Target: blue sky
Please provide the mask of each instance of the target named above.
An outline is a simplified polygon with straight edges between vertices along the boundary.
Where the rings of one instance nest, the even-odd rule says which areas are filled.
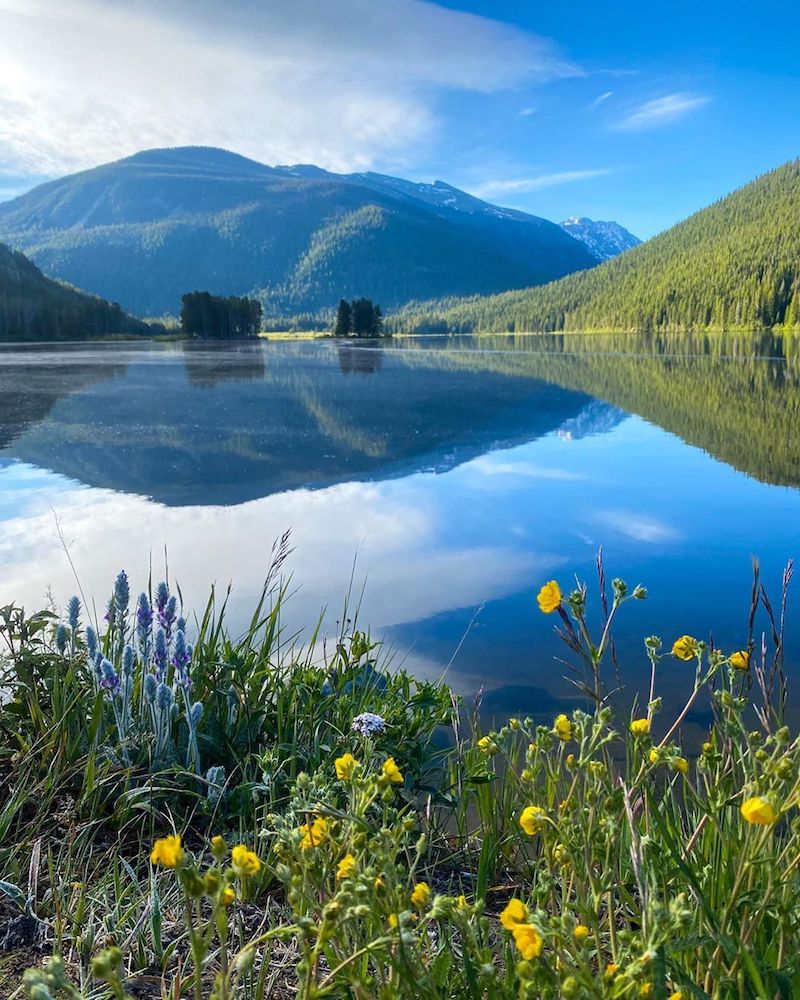
[[[314,162],[334,170],[372,169],[422,180],[442,179],[492,200],[557,220],[576,214],[619,221],[642,238],[654,234],[757,175],[797,155],[800,147],[800,59],[797,55],[800,9],[788,1],[754,6],[734,3],[533,2],[473,0],[436,4],[420,0],[226,0],[136,0],[0,0],[0,200],[40,181],[154,146],[193,144],[221,145],[268,163]]]

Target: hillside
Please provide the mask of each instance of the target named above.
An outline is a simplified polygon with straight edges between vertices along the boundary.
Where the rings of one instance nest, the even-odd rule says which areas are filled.
[[[151,334],[154,328],[125,314],[118,305],[60,284],[44,276],[38,268],[22,254],[0,242],[0,341],[81,339],[121,333]]]
[[[544,286],[485,298],[414,304],[391,321],[402,329],[516,331],[743,329],[792,328],[800,325],[800,161],[793,161],[759,178],[665,232],[586,273],[572,275]]]
[[[175,314],[183,292],[200,287],[216,294],[259,295],[268,317],[331,309],[340,297],[367,296],[391,309],[413,299],[490,293],[542,283],[597,263],[588,250],[553,223],[519,212],[497,208],[442,183],[418,184],[376,174],[335,175],[312,166],[268,167],[223,150],[192,147],[149,151],[49,183],[0,206],[0,237],[30,255],[45,272],[117,301],[137,315]]]
[[[576,239],[580,240],[598,260],[603,261],[610,259],[627,250],[643,242],[618,223],[611,221],[597,221],[584,217],[571,217],[560,224],[563,229]]]

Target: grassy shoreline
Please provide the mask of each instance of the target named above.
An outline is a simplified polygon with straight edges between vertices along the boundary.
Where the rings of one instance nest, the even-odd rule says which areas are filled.
[[[191,997],[195,1000],[262,1000],[266,997],[587,997],[791,997],[799,991],[800,869],[800,741],[784,727],[783,626],[757,583],[743,649],[722,651],[688,635],[644,640],[651,673],[650,698],[630,711],[620,709],[612,659],[613,622],[646,592],[607,578],[599,561],[598,597],[582,586],[567,594],[552,580],[539,591],[539,608],[558,624],[586,706],[541,725],[516,717],[490,733],[447,689],[391,670],[380,647],[356,622],[335,638],[321,659],[281,631],[283,544],[246,633],[233,637],[225,631],[225,594],[214,594],[190,622],[165,584],[135,599],[124,573],[115,582],[104,623],[85,622],[82,600],[70,600],[62,615],[1,609],[2,680],[11,697],[0,706],[0,780],[7,792],[0,807],[0,933],[12,946],[4,995],[23,997]],[[676,669],[694,674],[693,691],[676,719],[662,719],[658,689]],[[691,753],[681,741],[681,724],[701,704],[714,714],[701,750]],[[765,614],[777,641],[764,656],[752,624]],[[22,963],[31,964],[24,986],[12,982]]]

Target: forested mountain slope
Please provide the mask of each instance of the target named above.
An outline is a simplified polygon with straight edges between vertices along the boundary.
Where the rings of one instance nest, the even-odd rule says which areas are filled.
[[[125,314],[118,305],[47,279],[36,266],[22,254],[0,243],[0,341],[81,339],[121,333],[152,334],[154,328]]]
[[[0,207],[0,237],[29,254],[45,272],[110,298],[139,315],[176,314],[183,292],[199,289],[226,295],[258,295],[267,317],[331,309],[340,299],[367,296],[385,307],[396,307],[412,299],[494,292],[538,284],[598,263],[586,247],[549,221],[485,203],[445,184],[419,184],[376,174],[336,175],[312,166],[268,167],[223,150],[193,147],[144,151],[126,159],[48,183]]]
[[[665,232],[590,271],[572,275],[544,286],[490,297],[413,304],[392,321],[394,328],[435,330],[546,331],[737,329],[793,328],[800,325],[800,161],[796,160],[768,173]]]

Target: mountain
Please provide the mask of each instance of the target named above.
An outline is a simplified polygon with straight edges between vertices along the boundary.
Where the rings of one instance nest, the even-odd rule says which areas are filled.
[[[126,333],[136,334],[153,333],[152,327],[125,314],[118,305],[59,283],[48,278],[25,256],[0,242],[0,341],[37,340],[67,340]]]
[[[796,328],[800,323],[800,159],[764,175],[665,232],[590,271],[569,276],[544,286],[490,297],[418,304],[401,311],[388,327],[421,330],[552,331],[738,329]]]
[[[642,242],[625,228],[613,221],[595,221],[585,217],[571,217],[560,224],[563,229],[576,239],[580,240],[598,260],[603,261],[610,259]]]
[[[596,259],[558,226],[543,219],[490,205],[442,182],[419,184],[371,173],[337,175],[313,166],[269,167],[221,149],[192,147],[144,151],[128,158],[50,182],[0,206],[0,236],[29,254],[48,275],[67,280],[110,298],[139,315],[176,314],[184,291],[199,289],[221,294],[256,294],[269,317],[331,309],[341,297],[368,296],[389,309],[414,299],[493,292],[538,284],[596,264]]]

